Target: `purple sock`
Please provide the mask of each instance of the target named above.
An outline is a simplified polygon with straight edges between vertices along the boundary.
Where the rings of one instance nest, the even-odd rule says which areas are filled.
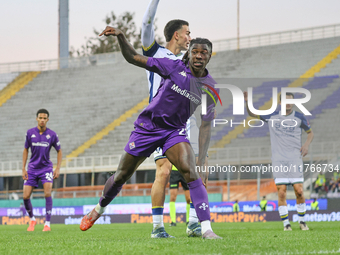
[[[114,175],[112,175],[107,181],[105,184],[105,185],[102,196],[99,201],[100,206],[102,207],[106,207],[117,195],[121,190],[124,184],[116,184],[114,181]]]
[[[24,205],[26,210],[29,215],[30,218],[34,217],[33,216],[33,209],[30,199],[26,199],[26,201],[24,198]]]
[[[196,211],[198,217],[200,222],[207,220],[211,221],[210,220],[210,212],[207,192],[202,182],[201,178],[198,179],[189,183],[188,184],[190,192],[191,199]]]
[[[50,221],[52,212],[52,197],[45,197],[46,205],[46,221]]]

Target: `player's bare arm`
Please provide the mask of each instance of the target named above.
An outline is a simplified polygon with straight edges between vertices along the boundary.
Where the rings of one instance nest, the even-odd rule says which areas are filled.
[[[306,142],[303,145],[300,149],[301,154],[303,157],[307,155],[308,153],[309,147],[314,137],[314,134],[312,130],[311,129],[308,133]]]
[[[60,170],[62,159],[62,153],[61,149],[57,151],[57,166],[55,170],[53,172],[53,179],[57,179],[58,178],[60,174]]]
[[[26,148],[25,147],[23,153],[22,168],[22,174],[23,180],[28,180],[28,175],[26,169],[26,164],[28,156],[28,149]]]
[[[124,57],[127,61],[128,62],[134,65],[144,68],[146,68],[146,64],[148,59],[148,57],[138,54],[132,46],[127,40],[125,36],[121,30],[108,26],[105,29],[99,36],[105,35],[106,36],[111,36],[109,35],[115,36],[117,37],[122,53]]]
[[[250,116],[255,118],[259,118],[259,116],[254,114],[249,110],[248,103],[247,104],[248,100],[248,92],[244,91],[243,94],[244,92],[244,99],[246,104],[246,108],[249,115]]]
[[[211,134],[211,122],[209,121],[203,121],[203,119],[199,130],[199,155],[196,164],[198,167],[203,168],[206,158],[207,153],[209,146]],[[200,174],[204,184],[206,184],[208,177],[208,171],[204,172],[203,171],[199,171],[199,175]]]

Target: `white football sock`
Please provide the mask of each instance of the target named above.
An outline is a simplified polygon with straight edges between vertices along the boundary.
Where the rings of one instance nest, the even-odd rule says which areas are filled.
[[[288,214],[288,210],[287,206],[279,206],[279,214],[281,218],[282,222],[283,220],[283,225],[285,226],[287,225],[291,223],[289,223]]]
[[[99,203],[98,203],[95,208],[95,211],[99,214],[101,215],[105,212],[106,208],[107,207],[101,207]]]
[[[153,230],[163,227],[164,227],[163,219],[163,215],[152,215],[153,221]]]
[[[306,210],[306,204],[304,203],[300,203],[302,204],[298,204],[296,205],[299,218],[299,222],[303,221],[304,223],[304,218]]]
[[[197,223],[199,222],[196,211],[194,208],[190,208],[189,213],[189,221],[188,226],[193,225],[191,224]]]
[[[212,232],[211,223],[209,220],[204,220],[206,221],[202,221],[201,224],[202,233],[203,235],[206,231],[211,230]]]

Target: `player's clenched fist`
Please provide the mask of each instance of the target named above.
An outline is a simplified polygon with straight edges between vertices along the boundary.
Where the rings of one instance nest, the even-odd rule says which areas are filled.
[[[116,28],[110,27],[112,26],[107,26],[105,29],[99,36],[106,35],[104,36],[114,35],[112,36],[117,36],[122,33],[122,31]]]

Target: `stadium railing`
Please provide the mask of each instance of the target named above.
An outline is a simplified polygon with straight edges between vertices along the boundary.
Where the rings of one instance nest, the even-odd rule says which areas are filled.
[[[225,39],[213,41],[214,49],[215,52],[232,50],[238,49],[238,41],[239,43],[239,49],[281,44],[328,38],[340,36],[340,24],[333,24],[331,25],[314,27],[301,29],[297,29],[286,31],[256,35],[246,36],[238,38]],[[90,56],[71,58],[67,58],[44,60],[9,63],[4,63],[0,64],[0,73],[22,72],[27,71],[40,71],[55,70],[60,68],[60,66],[71,68],[78,68],[87,66],[111,64],[117,63],[123,59],[119,52],[99,54]]]
[[[209,150],[209,166],[220,165],[240,165],[267,164],[271,162],[270,148],[267,144],[266,146],[255,146],[212,149]],[[104,155],[102,156],[95,156],[71,158],[65,158],[65,166],[61,168],[61,174],[65,174],[63,178],[66,178],[66,174],[85,173],[95,173],[116,171],[121,155]],[[328,162],[338,156],[340,151],[340,144],[336,142],[324,142],[322,143],[312,143],[309,150],[309,154],[304,158],[304,162],[313,162],[322,160]],[[22,161],[5,161],[0,163],[0,177],[7,177],[22,176]],[[155,166],[153,157],[148,157],[139,167],[137,171],[142,170],[154,170]],[[56,163],[56,159],[52,159],[52,162]]]

